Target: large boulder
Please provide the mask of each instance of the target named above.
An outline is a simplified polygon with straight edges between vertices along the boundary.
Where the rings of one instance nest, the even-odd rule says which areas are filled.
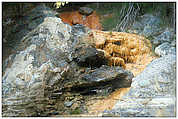
[[[117,102],[113,108],[112,111],[106,111],[105,110],[104,115],[109,114],[111,114],[115,116],[126,117],[175,117],[176,115],[176,55],[166,55],[166,56],[156,59],[149,64],[142,73],[137,76],[133,78],[133,82],[129,91],[126,95],[122,97],[122,99],[117,101]]]
[[[63,23],[59,18],[55,17],[55,13],[51,10],[43,5],[40,5],[30,11],[28,15],[23,17],[24,19],[19,19],[19,26],[24,24],[23,20],[30,21],[26,23],[28,27],[24,27],[30,31],[25,34],[19,33],[25,29],[23,28],[19,28],[19,32],[17,27],[13,29],[18,33],[13,36],[19,42],[16,46],[16,53],[9,56],[3,63],[3,67],[2,88],[3,86],[2,94],[3,116],[36,116],[41,115],[42,112],[45,111],[45,107],[47,103],[48,97],[46,99],[44,95],[48,95],[47,91],[45,92],[46,88],[51,87],[55,88],[54,85],[59,82],[62,76],[68,69],[68,63],[70,60],[66,54],[71,52],[70,49],[71,49],[70,40],[71,35],[72,27],[68,25]]]
[[[92,14],[93,10],[92,8],[86,7],[80,7],[79,10],[80,13],[84,15],[88,15]]]
[[[69,111],[68,107],[73,106],[70,100],[65,101],[71,103],[64,103],[68,91],[69,92],[75,92],[83,94],[79,89],[88,89],[83,93],[86,93],[91,90],[95,90],[103,88],[102,85],[109,86],[113,90],[122,87],[130,87],[133,76],[132,73],[121,68],[117,67],[101,66],[105,63],[101,63],[98,65],[97,61],[103,61],[103,54],[96,50],[91,43],[87,40],[86,35],[90,31],[84,28],[81,30],[82,26],[76,26],[72,27],[69,25],[62,22],[60,18],[55,17],[55,13],[48,9],[44,6],[42,7],[38,6],[32,10],[37,16],[28,23],[32,25],[29,33],[24,36],[20,36],[19,42],[18,49],[15,53],[11,55],[3,62],[2,93],[2,115],[5,117],[10,116],[48,116],[51,114],[55,114],[61,110],[64,112],[64,108],[60,105],[65,105]],[[41,15],[45,17],[41,23],[35,22],[42,18],[37,15],[39,14],[46,14],[46,11],[50,15]],[[19,29],[19,32],[25,29]],[[85,66],[80,64],[89,64]],[[30,16],[26,18],[31,18],[29,13]]]
[[[51,87],[57,83],[61,79],[61,75],[68,70],[68,59],[65,55],[65,52],[69,52],[69,48],[68,40],[70,39],[70,35],[71,27],[68,25],[62,23],[61,19],[54,17],[46,17],[43,23],[38,26],[35,30],[31,32],[22,39],[24,50],[20,51],[13,57],[11,65],[6,67],[4,70],[4,74],[2,79],[3,81],[2,85],[3,89],[2,95],[3,99],[2,103],[3,105],[3,116],[36,116],[40,113],[45,110],[45,103],[48,98],[44,98],[46,94],[45,95],[45,90],[46,86]]]

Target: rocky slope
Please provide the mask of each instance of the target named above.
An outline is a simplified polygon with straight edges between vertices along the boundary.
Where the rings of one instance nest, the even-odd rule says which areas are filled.
[[[18,46],[18,49],[15,54],[10,55],[4,62],[3,66],[2,98],[3,112],[3,116],[51,116],[75,114],[75,110],[81,110],[81,113],[86,113],[85,100],[89,100],[93,93],[98,96],[106,96],[118,88],[125,87],[130,87],[132,81],[133,75],[130,71],[125,70],[120,67],[111,67],[106,65],[104,54],[96,49],[88,40],[86,40],[89,30],[81,25],[71,26],[62,22],[60,18],[55,17],[55,14],[44,6],[39,6],[32,10],[32,15],[39,11],[42,14],[48,12],[43,12],[47,10],[54,16],[44,15],[42,23],[37,26],[23,37],[19,40],[21,41]],[[32,20],[30,24],[36,23],[36,20],[41,19],[41,17],[37,17],[34,21]]]
[[[144,37],[133,34],[125,33],[121,33],[107,32],[91,30],[79,24],[71,26],[63,22],[60,18],[56,17],[56,13],[43,5],[40,5],[30,11],[20,19],[17,25],[12,26],[12,31],[3,31],[7,33],[3,38],[8,38],[8,42],[12,37],[16,44],[12,45],[15,52],[3,59],[2,96],[2,114],[4,117],[29,116],[69,116],[73,115],[82,116],[119,116],[123,117],[148,116],[175,116],[175,96],[176,86],[175,82],[176,76],[176,71],[175,40],[172,32],[168,29],[158,35],[160,20],[151,15],[145,15],[140,22],[146,25],[135,25],[139,27],[144,26],[142,35],[149,36],[153,35],[155,37],[150,42],[156,46],[155,53],[162,57],[160,58],[152,56],[150,45]],[[117,59],[122,59],[123,63],[119,60],[115,61],[113,57]],[[139,48],[137,42],[132,42],[134,39],[139,42]],[[135,55],[132,50],[137,51]],[[129,58],[134,61],[128,61]],[[8,32],[11,32],[9,37]],[[145,48],[147,50],[141,50]]]

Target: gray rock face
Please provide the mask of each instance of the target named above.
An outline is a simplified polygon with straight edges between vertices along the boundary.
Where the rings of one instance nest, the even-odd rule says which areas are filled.
[[[105,81],[109,81],[113,79],[119,79],[124,78],[128,76],[129,76],[129,72],[131,74],[130,72],[126,71],[119,67],[111,67],[104,65],[103,66],[97,69],[96,69],[92,72],[88,74],[83,76],[83,80],[85,80],[91,82],[96,82]],[[128,80],[131,80],[133,77],[133,75],[130,76]]]
[[[48,97],[48,91],[45,91],[47,87],[51,87],[55,88],[54,84],[58,83],[62,76],[68,69],[68,58],[64,56],[66,52],[70,53],[70,42],[69,40],[71,36],[70,33],[72,28],[69,25],[62,23],[61,19],[54,17],[55,16],[52,12],[53,17],[45,17],[43,22],[40,24],[33,30],[20,40],[21,44],[17,47],[22,50],[16,52],[18,53],[7,59],[9,65],[5,65],[4,70],[3,68],[4,74],[2,80],[2,88],[3,86],[2,94],[3,116],[36,116],[40,113],[44,111],[47,103]],[[39,7],[31,11],[38,11],[39,8],[39,13],[43,14],[42,13],[46,14],[46,7]],[[37,12],[36,15],[40,15]]]
[[[45,94],[45,85],[48,84],[47,86],[52,86],[60,80],[61,76],[64,72],[68,70],[67,65],[68,67],[67,63],[63,63],[66,65],[61,66],[57,66],[49,59],[54,59],[52,58],[56,56],[51,57],[51,52],[59,52],[62,50],[67,50],[64,48],[68,48],[67,43],[62,45],[57,45],[53,42],[60,42],[59,38],[53,39],[51,38],[54,36],[49,35],[50,33],[54,35],[56,34],[55,32],[51,31],[48,29],[52,28],[60,29],[62,28],[57,28],[52,25],[57,20],[58,25],[60,25],[60,19],[54,18],[46,18],[46,20],[50,19],[51,23],[51,27],[49,27],[45,25],[50,25],[49,22],[45,21],[40,28],[41,32],[42,31],[47,28],[49,31],[47,34],[40,33],[37,35],[38,39],[44,40],[41,44],[37,44],[33,43],[27,47],[24,51],[20,51],[13,60],[13,62],[11,66],[5,69],[5,73],[3,77],[3,105],[7,105],[7,109],[4,108],[3,116],[33,116],[37,114],[40,109],[41,111],[43,107],[44,109],[46,98],[44,98]],[[36,36],[33,35],[28,37],[29,38],[35,39]],[[34,107],[33,114],[31,111],[30,107]],[[62,40],[64,41],[68,34],[66,34],[64,39],[61,39]],[[14,112],[14,108],[15,109],[19,112]],[[36,100],[41,100],[38,102],[34,101]],[[63,27],[63,29],[67,28],[68,27]],[[47,51],[49,52],[44,52]],[[15,105],[17,106],[12,106]]]
[[[93,9],[86,7],[80,7],[79,12],[84,15],[88,15],[92,14],[93,10]]]
[[[161,29],[157,26],[152,25],[150,26],[151,25],[146,25],[144,28],[142,33],[141,34],[147,37],[157,34]]]
[[[137,21],[132,25],[131,30],[128,31],[131,33],[137,33],[141,35],[143,35],[149,39],[150,39],[151,43],[152,43],[153,47],[156,47],[155,52],[157,55],[162,56],[169,54],[176,54],[176,45],[175,34],[174,29],[170,28],[166,28],[166,29],[161,26],[161,21],[160,17],[151,15],[152,14],[146,14],[140,17],[139,17],[138,21]]]
[[[173,30],[166,28],[165,31],[158,36],[154,38],[153,43],[156,47],[157,46],[165,42],[167,42],[171,43],[172,39],[173,41],[174,34]]]
[[[142,17],[141,22],[142,23],[145,25],[153,26],[156,25],[156,26],[160,25],[160,21],[161,22],[159,18],[156,16],[154,16],[150,14],[146,14],[142,16],[140,17]]]
[[[122,100],[118,100],[118,101],[112,110],[113,111],[105,111],[105,114],[109,113],[115,116],[128,117],[141,117],[139,116],[148,117],[166,117],[170,116],[171,117],[175,117],[176,115],[176,56],[174,55],[167,55],[165,56],[160,58],[153,61],[147,66],[143,72],[134,78],[133,79],[133,83],[131,84],[131,88],[128,93],[124,96],[123,95]]]
[[[153,36],[159,33],[161,29],[160,28],[161,19],[158,17],[154,16],[150,14],[146,14],[142,16],[141,16],[138,21],[137,21],[133,24],[132,29],[136,31],[138,33],[147,37],[152,36]]]
[[[169,54],[173,54],[176,55],[176,48],[171,46],[171,44],[170,44],[166,42],[162,44],[155,48],[155,53],[160,56],[164,56]]]
[[[165,42],[171,42],[173,40],[174,34],[174,30],[170,28],[168,28],[164,29],[161,25],[161,21],[162,21],[160,17],[151,15],[152,14],[146,14],[138,18],[138,21],[135,21],[132,26],[130,31],[132,33],[137,33],[141,35],[143,35],[147,37],[153,37],[153,39],[152,43],[156,46],[157,46]]]
[[[5,32],[7,32],[6,38],[9,42],[8,43],[12,40],[19,43],[22,38],[26,35],[32,30],[37,27],[37,26],[43,22],[45,17],[54,17],[57,13],[53,11],[52,12],[50,8],[49,8],[44,5],[38,5],[37,7],[29,11],[28,10],[28,15],[25,15],[21,17],[21,18],[16,21],[17,23],[13,26],[10,27],[12,28],[8,28],[7,26],[7,30]],[[6,33],[4,33],[5,35]],[[24,30],[21,30],[22,29]]]

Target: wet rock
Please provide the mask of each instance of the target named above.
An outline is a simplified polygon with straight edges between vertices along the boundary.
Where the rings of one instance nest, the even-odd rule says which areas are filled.
[[[166,42],[162,44],[155,48],[155,53],[160,56],[164,56],[167,55],[172,54],[176,55],[176,48],[171,46],[168,42]]]
[[[69,101],[65,101],[67,102],[64,102],[64,105],[67,107],[71,107],[73,103],[74,102]]]
[[[156,59],[149,64],[142,73],[135,77],[131,86],[131,88],[127,94],[123,96],[121,100],[119,100],[113,108],[112,111],[106,112],[115,116],[126,117],[141,117],[139,116],[146,117],[175,117],[176,115],[176,63],[176,55],[167,55],[157,59]]]
[[[88,15],[92,14],[93,10],[92,8],[84,7],[80,7],[79,10],[80,13],[84,15]]]

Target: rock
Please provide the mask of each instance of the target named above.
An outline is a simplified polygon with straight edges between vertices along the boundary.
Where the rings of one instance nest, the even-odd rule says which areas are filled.
[[[157,46],[165,42],[167,42],[171,43],[172,39],[173,41],[174,34],[173,30],[168,28],[166,28],[164,32],[154,38],[153,43],[156,47]]]
[[[139,33],[141,35],[143,35],[147,37],[151,36],[155,36],[156,35],[160,32],[161,28],[160,30],[161,19],[159,17],[155,16],[154,16],[151,14],[144,14],[144,15],[139,17],[138,20],[139,21],[134,22],[131,29],[132,29],[131,32],[132,34],[132,32]]]
[[[164,56],[170,54],[175,54],[176,56],[176,48],[171,46],[169,43],[166,42],[162,44],[155,48],[155,53],[160,56]]]
[[[26,36],[29,32],[35,28],[44,21],[44,18],[48,16],[55,17],[56,12],[52,11],[51,10],[51,9],[47,7],[43,4],[37,5],[36,3],[35,5],[30,3],[25,3],[22,5],[20,6],[26,7],[20,11],[22,11],[24,12],[23,16],[22,13],[18,11],[17,10],[15,14],[14,12],[16,11],[10,10],[13,13],[11,14],[5,12],[4,14],[9,15],[11,15],[13,18],[16,13],[17,13],[17,19],[15,19],[15,23],[9,26],[3,27],[3,38],[4,38],[8,41],[5,44],[8,46],[6,47],[11,47],[12,52],[13,51],[24,50],[19,48],[22,48],[18,46],[22,43],[21,42],[22,38]],[[9,54],[9,50],[5,50],[4,52],[3,50],[3,54]],[[22,29],[24,30],[21,30]],[[3,45],[4,47],[4,44]],[[4,58],[4,55],[3,56]]]
[[[78,38],[84,35],[85,35],[85,34],[90,32],[90,29],[81,24],[75,24],[77,25],[73,25],[72,30],[72,35],[73,35]]]
[[[158,26],[151,25],[150,27],[150,25],[146,25],[143,30],[142,34],[146,37],[152,36],[157,34],[157,33],[162,29],[158,28]]]
[[[130,33],[137,33],[141,35],[143,35],[147,37],[153,37],[149,40],[151,40],[153,45],[156,46],[157,46],[165,42],[167,42],[171,43],[173,40],[175,36],[174,29],[170,28],[166,28],[165,30],[165,28],[161,26],[162,21],[159,16],[154,16],[151,14],[146,14],[140,17],[138,17],[138,20],[134,22],[132,26],[129,30]],[[174,44],[173,42],[173,46],[175,46]]]
[[[135,21],[133,24],[131,29],[129,29],[129,33],[141,33],[143,30],[143,26],[139,21]]]
[[[19,41],[19,45],[17,45],[16,53],[12,55],[3,63],[2,92],[3,117],[12,116],[47,116],[53,112],[57,111],[58,109],[64,111],[69,112],[62,108],[64,107],[59,105],[64,105],[65,95],[66,93],[81,94],[85,94],[91,91],[95,92],[99,92],[103,89],[108,95],[110,87],[113,90],[122,87],[128,87],[131,85],[131,81],[133,77],[132,73],[123,69],[119,67],[100,66],[104,64],[103,52],[96,50],[92,43],[93,41],[88,40],[88,33],[90,30],[80,25],[77,25],[73,27],[67,24],[63,23],[61,19],[56,17],[54,12],[44,6],[38,6],[31,11],[28,11],[29,14],[23,19],[27,19],[34,18],[27,21],[28,26],[26,26],[29,32],[22,37],[21,34],[16,34]],[[65,105],[70,107],[72,105],[71,102],[65,102]],[[22,32],[24,27],[20,27],[18,33]],[[56,105],[52,105],[51,102],[57,103]],[[37,20],[43,18],[43,20],[39,22]],[[23,22],[18,25],[23,26]],[[44,17],[38,16],[39,14]],[[37,16],[32,16],[35,14]],[[32,23],[34,20],[34,24]],[[96,77],[95,79],[92,77]]]
[[[86,67],[99,67],[104,64],[106,64],[105,58],[104,57],[104,53],[100,51],[98,51],[95,47],[94,41],[91,40],[93,39],[90,39],[88,34],[92,31],[82,25],[74,25],[73,29],[72,27],[72,32],[71,32],[73,36],[72,39],[74,42],[72,44],[72,50],[71,57],[78,65]]]
[[[159,26],[161,22],[161,20],[158,16],[154,16],[151,14],[143,14],[145,15],[141,16],[141,21],[140,22],[145,25],[153,26],[157,25],[155,26]]]
[[[59,18],[55,17],[55,14],[51,11],[54,17],[46,17],[51,14],[46,15],[43,22],[39,25],[32,31],[27,34],[23,38],[18,41],[22,41],[18,46],[20,50],[14,55],[12,55],[6,63],[9,65],[4,65],[3,70],[4,74],[2,80],[2,88],[3,86],[2,94],[3,116],[39,116],[39,110],[40,111],[44,110],[53,92],[55,88],[59,88],[58,84],[63,76],[68,70],[68,62],[70,61],[66,55],[64,54],[70,54],[71,52],[70,50],[72,45],[70,40],[72,27],[68,25],[63,23]],[[31,11],[39,11],[42,15],[42,13],[46,14],[45,10],[50,11],[43,7],[38,6]],[[44,113],[40,113],[42,115]]]
[[[133,82],[130,89],[128,93],[122,97],[122,99],[117,101],[117,102],[111,111],[106,112],[113,115],[113,116],[128,117],[175,117],[176,115],[176,55],[166,55],[153,61],[147,66],[143,72],[134,78],[133,77]]]
[[[80,13],[84,15],[89,15],[93,13],[93,9],[92,8],[84,7],[80,7],[79,10]]]
[[[174,39],[171,43],[172,48],[173,47],[176,47],[176,39]]]
[[[94,67],[100,67],[103,63],[104,65],[104,60],[103,56],[104,58],[104,53],[100,52],[95,48],[91,46],[87,46],[81,45],[82,46],[78,46],[75,50],[74,55],[73,53],[74,61],[75,61],[79,64],[77,65],[84,66],[89,67],[87,66]],[[100,58],[100,54],[102,55]]]
[[[64,102],[64,105],[67,107],[71,107],[73,103],[74,102],[69,101],[65,101],[67,102]]]
[[[73,104],[71,108],[73,109],[71,110],[74,110],[78,108],[80,108],[80,104],[81,103],[77,102]]]
[[[82,74],[79,74],[79,76],[74,77],[73,80],[67,82],[62,90],[65,92],[65,91],[74,92],[80,92],[81,94],[85,94],[88,92],[94,91],[94,89],[97,93],[97,90],[102,89],[106,89],[109,91],[110,88],[112,91],[116,89],[126,87],[130,87],[132,81],[133,75],[132,73],[128,71],[123,69],[120,67],[112,67],[104,65],[99,68],[97,68],[93,70],[89,70]],[[109,93],[108,91],[107,94]]]
[[[111,67],[104,65],[103,66],[97,69],[96,69],[90,73],[83,76],[82,79],[92,83],[93,82],[98,82],[102,81],[100,82],[105,81],[103,82],[114,80],[112,79],[116,80],[116,79],[118,80],[123,78],[127,78],[125,77],[130,76],[128,80],[130,86],[131,82],[131,80],[133,77],[131,73],[132,72],[124,71],[122,68],[118,67]]]
[[[95,40],[95,47],[98,49],[102,47],[106,42],[106,38],[100,35],[96,35],[94,36]]]

